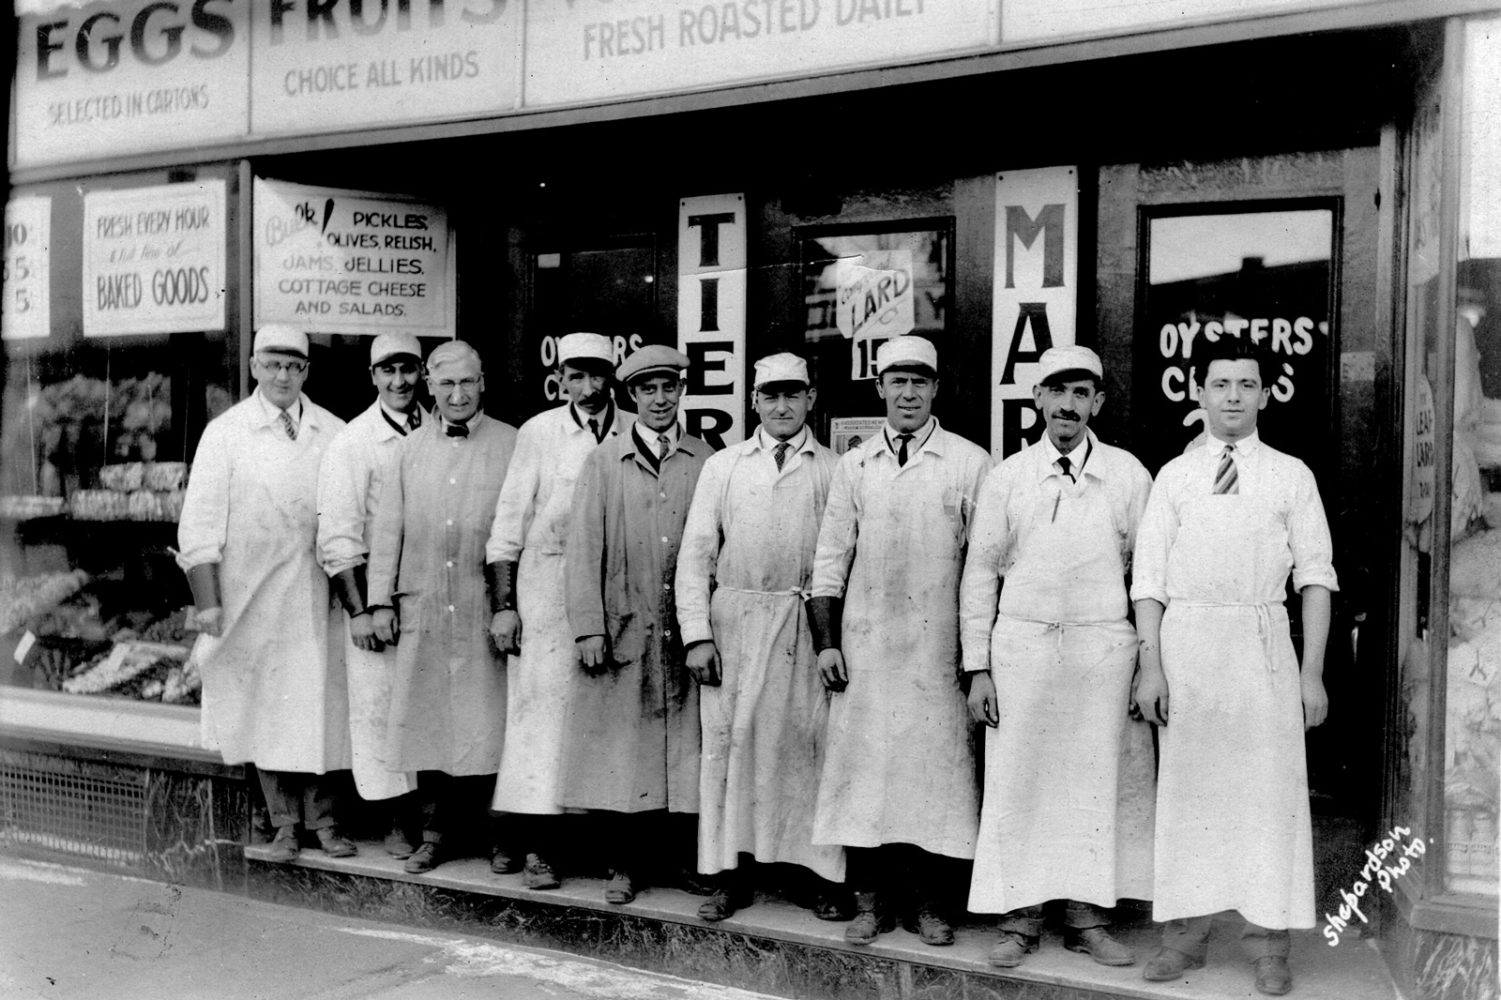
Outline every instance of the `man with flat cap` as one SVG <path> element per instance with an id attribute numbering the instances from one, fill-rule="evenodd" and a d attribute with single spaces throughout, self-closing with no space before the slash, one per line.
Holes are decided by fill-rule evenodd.
<path id="1" fill-rule="evenodd" d="M 207 424 L 197 449 L 178 527 L 179 563 L 187 573 L 200 631 L 216 639 L 202 658 L 204 738 L 230 764 L 255 763 L 275 833 L 270 858 L 285 862 L 299 855 L 299 830 L 313 831 L 328 854 L 347 857 L 356 849 L 337 829 L 334 773 L 351 767 L 342 631 L 316 551 L 318 464 L 343 422 L 302 393 L 309 369 L 307 335 L 298 328 L 273 322 L 255 333 L 251 361 L 256 391 Z"/>
<path id="2" fill-rule="evenodd" d="M 702 735 L 698 869 L 717 876 L 716 890 L 697 911 L 702 919 L 720 921 L 750 902 L 752 886 L 741 859 L 798 864 L 835 883 L 844 877 L 844 852 L 837 846 L 812 844 L 812 820 L 828 712 L 802 604 L 812 574 L 814 547 L 838 456 L 815 440 L 806 422 L 816 398 L 804 359 L 784 352 L 759 360 L 754 369 L 754 400 L 761 424 L 749 439 L 713 455 L 705 464 L 690 508 L 677 569 L 677 610 L 689 670 L 699 682 Z"/>
<path id="3" fill-rule="evenodd" d="M 437 414 L 403 440 L 396 469 L 384 479 L 373 513 L 368 597 L 376 639 L 397 646 L 383 758 L 388 769 L 418 773 L 417 792 L 423 817 L 422 843 L 404 864 L 407 872 L 424 873 L 455 856 L 455 834 L 486 834 L 489 797 L 500 762 L 506 715 L 505 657 L 495 649 L 488 629 L 490 616 L 484 576 L 485 551 L 497 500 L 514 448 L 517 430 L 481 411 L 484 383 L 480 357 L 471 345 L 453 339 L 434 349 L 427 360 L 427 378 Z M 505 856 L 496 856 L 491 866 L 514 870 Z"/>
<path id="4" fill-rule="evenodd" d="M 608 903 L 629 903 L 646 881 L 646 861 L 655 856 L 689 853 L 697 816 L 700 742 L 697 688 L 686 671 L 676 620 L 673 583 L 686 514 L 710 446 L 685 431 L 677 420 L 689 358 L 669 346 L 648 344 L 627 358 L 616 372 L 638 408 L 630 432 L 605 441 L 588 456 L 576 486 L 567 546 L 565 581 L 567 613 L 584 679 L 574 690 L 563 760 L 562 806 L 609 812 L 602 835 L 611 873 L 604 897 Z"/>
<path id="5" fill-rule="evenodd" d="M 951 945 L 954 937 L 937 887 L 956 881 L 949 859 L 973 858 L 978 814 L 972 727 L 960 678 L 958 591 L 975 499 L 991 461 L 982 448 L 941 428 L 930 412 L 938 387 L 936 347 L 923 337 L 908 335 L 888 340 L 877 352 L 877 391 L 886 404 L 884 429 L 844 455 L 833 479 L 816 549 L 809 614 L 821 677 L 832 695 L 825 755 L 814 822 L 814 843 L 844 845 L 848 852 L 848 879 L 858 911 L 845 933 L 850 944 L 869 944 L 891 926 L 899 890 L 905 923 L 928 945 Z"/>
<path id="6" fill-rule="evenodd" d="M 988 475 L 980 491 L 961 586 L 961 638 L 972 717 L 987 726 L 982 811 L 968 909 L 1002 914 L 999 940 L 988 956 L 992 966 L 1014 967 L 1039 946 L 1044 903 L 1065 899 L 1065 946 L 1110 966 L 1131 965 L 1135 955 L 1109 935 L 1110 911 L 1120 898 L 1150 898 L 1154 780 L 1151 737 L 1147 723 L 1128 718 L 1137 648 L 1126 584 L 1137 527 L 1151 489 L 1150 475 L 1130 453 L 1100 441 L 1088 425 L 1103 405 L 1101 359 L 1086 346 L 1062 346 L 1043 351 L 1033 398 L 1047 431 L 1039 442 L 1006 459 Z"/>
<path id="7" fill-rule="evenodd" d="M 510 653 L 507 669 L 508 698 L 505 743 L 491 808 L 511 815 L 506 825 L 520 854 L 524 854 L 523 885 L 536 890 L 556 888 L 560 882 L 551 860 L 559 835 L 561 760 L 572 690 L 584 679 L 577 666 L 573 634 L 566 618 L 564 578 L 565 551 L 574 487 L 586 458 L 602 443 L 629 431 L 629 418 L 617 410 L 613 397 L 613 345 L 610 337 L 579 331 L 558 339 L 558 379 L 569 402 L 531 418 L 521 427 L 486 547 L 486 572 L 492 578 L 490 631 L 499 650 Z"/>
<path id="8" fill-rule="evenodd" d="M 421 345 L 411 333 L 381 333 L 371 341 L 369 377 L 378 394 L 376 400 L 334 437 L 325 454 L 318 478 L 318 557 L 348 618 L 346 655 L 353 771 L 357 792 L 367 801 L 392 800 L 386 850 L 398 859 L 412 855 L 410 804 L 399 798 L 413 789 L 416 777 L 387 769 L 381 760 L 390 693 L 390 673 L 395 668 L 394 652 L 376 638 L 367 592 L 367 566 L 370 550 L 371 510 L 384 476 L 390 474 L 404 438 L 423 423 L 417 392 L 421 374 Z"/>

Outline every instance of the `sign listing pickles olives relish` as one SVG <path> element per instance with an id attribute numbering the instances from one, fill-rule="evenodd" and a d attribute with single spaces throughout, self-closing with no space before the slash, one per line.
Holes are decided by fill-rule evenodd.
<path id="1" fill-rule="evenodd" d="M 82 300 L 84 336 L 106 336 L 222 330 L 225 324 L 226 244 L 226 187 L 222 178 L 182 184 L 87 193 L 84 200 Z"/>

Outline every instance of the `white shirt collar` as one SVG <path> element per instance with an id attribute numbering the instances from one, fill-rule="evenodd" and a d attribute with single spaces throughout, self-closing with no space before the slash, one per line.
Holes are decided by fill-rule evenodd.
<path id="1" fill-rule="evenodd" d="M 1092 432 L 1087 429 L 1085 437 L 1068 455 L 1075 480 L 1086 471 L 1095 473 L 1093 452 L 1096 450 L 1097 440 Z M 1054 474 L 1062 474 L 1057 465 L 1063 454 L 1056 446 L 1045 430 L 1040 441 L 1044 461 L 1041 478 Z M 1084 462 L 1084 467 L 1080 468 L 1080 462 Z"/>
<path id="2" fill-rule="evenodd" d="M 754 447 L 761 450 L 772 451 L 781 443 L 766 431 L 765 427 L 758 425 L 754 438 Z M 791 444 L 791 450 L 795 453 L 811 448 L 812 436 L 809 428 L 805 425 L 796 435 L 786 443 Z"/>
<path id="3" fill-rule="evenodd" d="M 680 441 L 682 433 L 681 425 L 676 422 L 664 431 L 653 431 L 647 428 L 639 420 L 632 423 L 632 430 L 639 442 L 655 454 L 657 450 L 658 439 L 661 434 L 666 434 L 670 444 L 669 454 L 676 450 Z"/>
<path id="4" fill-rule="evenodd" d="M 270 401 L 258 386 L 253 394 L 259 402 L 264 418 L 264 423 L 279 423 L 283 410 Z M 288 408 L 287 412 L 291 415 L 295 425 L 300 426 L 303 413 L 302 398 L 300 394 L 293 406 Z"/>
<path id="5" fill-rule="evenodd" d="M 1249 435 L 1233 443 L 1237 455 L 1249 456 L 1254 454 L 1259 446 L 1259 431 L 1253 430 Z M 1217 461 L 1229 442 L 1222 441 L 1206 430 L 1205 434 L 1206 448 L 1209 454 Z"/>
<path id="6" fill-rule="evenodd" d="M 938 427 L 937 419 L 930 415 L 928 421 L 920 428 L 912 433 L 912 440 L 909 446 L 909 459 L 922 449 L 933 436 Z M 888 419 L 882 428 L 883 438 L 890 453 L 895 457 L 899 446 L 897 439 L 902 432 L 895 429 Z"/>

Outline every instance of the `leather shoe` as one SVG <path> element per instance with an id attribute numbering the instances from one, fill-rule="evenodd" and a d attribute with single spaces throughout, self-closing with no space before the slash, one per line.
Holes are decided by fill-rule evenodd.
<path id="1" fill-rule="evenodd" d="M 1002 968 L 1013 968 L 1022 964 L 1026 954 L 1037 951 L 1038 940 L 1013 931 L 1002 931 L 999 939 L 987 954 L 987 960 L 990 965 Z"/>
<path id="2" fill-rule="evenodd" d="M 1204 960 L 1164 946 L 1160 948 L 1146 964 L 1143 971 L 1143 978 L 1149 981 L 1160 982 L 1176 980 L 1187 970 L 1204 968 Z"/>
<path id="3" fill-rule="evenodd" d="M 955 938 L 951 925 L 947 922 L 931 902 L 921 902 L 916 911 L 904 924 L 905 929 L 918 935 L 923 944 L 933 946 L 944 946 L 953 945 Z"/>
<path id="4" fill-rule="evenodd" d="M 425 873 L 443 863 L 442 851 L 438 842 L 424 841 L 404 863 L 404 870 L 408 873 Z"/>
<path id="5" fill-rule="evenodd" d="M 275 835 L 269 846 L 266 857 L 269 862 L 286 863 L 296 860 L 300 853 L 300 847 L 296 825 L 288 825 L 277 828 Z"/>
<path id="6" fill-rule="evenodd" d="M 408 858 L 416 851 L 417 847 L 411 840 L 407 833 L 399 827 L 393 827 L 384 839 L 384 849 L 390 856 L 399 860 Z"/>
<path id="7" fill-rule="evenodd" d="M 527 855 L 525 864 L 522 871 L 522 881 L 525 888 L 533 890 L 547 890 L 560 888 L 561 882 L 551 865 L 538 854 L 532 853 Z"/>
<path id="8" fill-rule="evenodd" d="M 1263 994 L 1277 996 L 1285 995 L 1293 989 L 1293 983 L 1287 959 L 1281 956 L 1264 956 L 1253 961 L 1256 989 Z"/>
<path id="9" fill-rule="evenodd" d="M 505 848 L 497 847 L 492 852 L 490 860 L 490 870 L 495 874 L 508 875 L 522 871 L 523 865 L 511 854 Z"/>
<path id="10" fill-rule="evenodd" d="M 698 907 L 697 913 L 700 919 L 710 922 L 721 921 L 731 916 L 748 902 L 740 895 L 725 888 L 718 888 Z"/>
<path id="11" fill-rule="evenodd" d="M 356 845 L 340 833 L 336 827 L 327 827 L 316 830 L 317 838 L 322 849 L 329 858 L 341 858 L 355 856 L 358 852 Z"/>
<path id="12" fill-rule="evenodd" d="M 845 938 L 848 943 L 856 945 L 868 945 L 874 942 L 879 934 L 893 929 L 894 921 L 880 913 L 880 909 L 876 892 L 855 892 L 854 896 L 857 913 L 854 918 L 846 927 Z"/>
<path id="13" fill-rule="evenodd" d="M 1107 966 L 1120 967 L 1133 965 L 1136 959 L 1133 951 L 1113 938 L 1105 927 L 1098 926 L 1070 932 L 1065 936 L 1065 946 L 1067 950 L 1089 954 L 1096 963 Z"/>
<path id="14" fill-rule="evenodd" d="M 813 913 L 819 920 L 843 922 L 851 920 L 855 915 L 855 908 L 852 894 L 842 888 L 832 890 L 820 897 L 813 906 Z"/>
<path id="15" fill-rule="evenodd" d="M 633 878 L 630 873 L 620 870 L 614 870 L 604 892 L 605 901 L 610 904 L 621 905 L 632 902 L 636 895 L 636 889 Z"/>

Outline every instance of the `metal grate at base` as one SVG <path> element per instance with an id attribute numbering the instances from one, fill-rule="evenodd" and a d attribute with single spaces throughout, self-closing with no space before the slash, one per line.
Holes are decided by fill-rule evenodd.
<path id="1" fill-rule="evenodd" d="M 146 789 L 147 771 L 28 753 L 0 752 L 0 845 L 21 845 L 81 856 L 125 867 L 140 865 L 146 848 L 147 812 Z"/>

